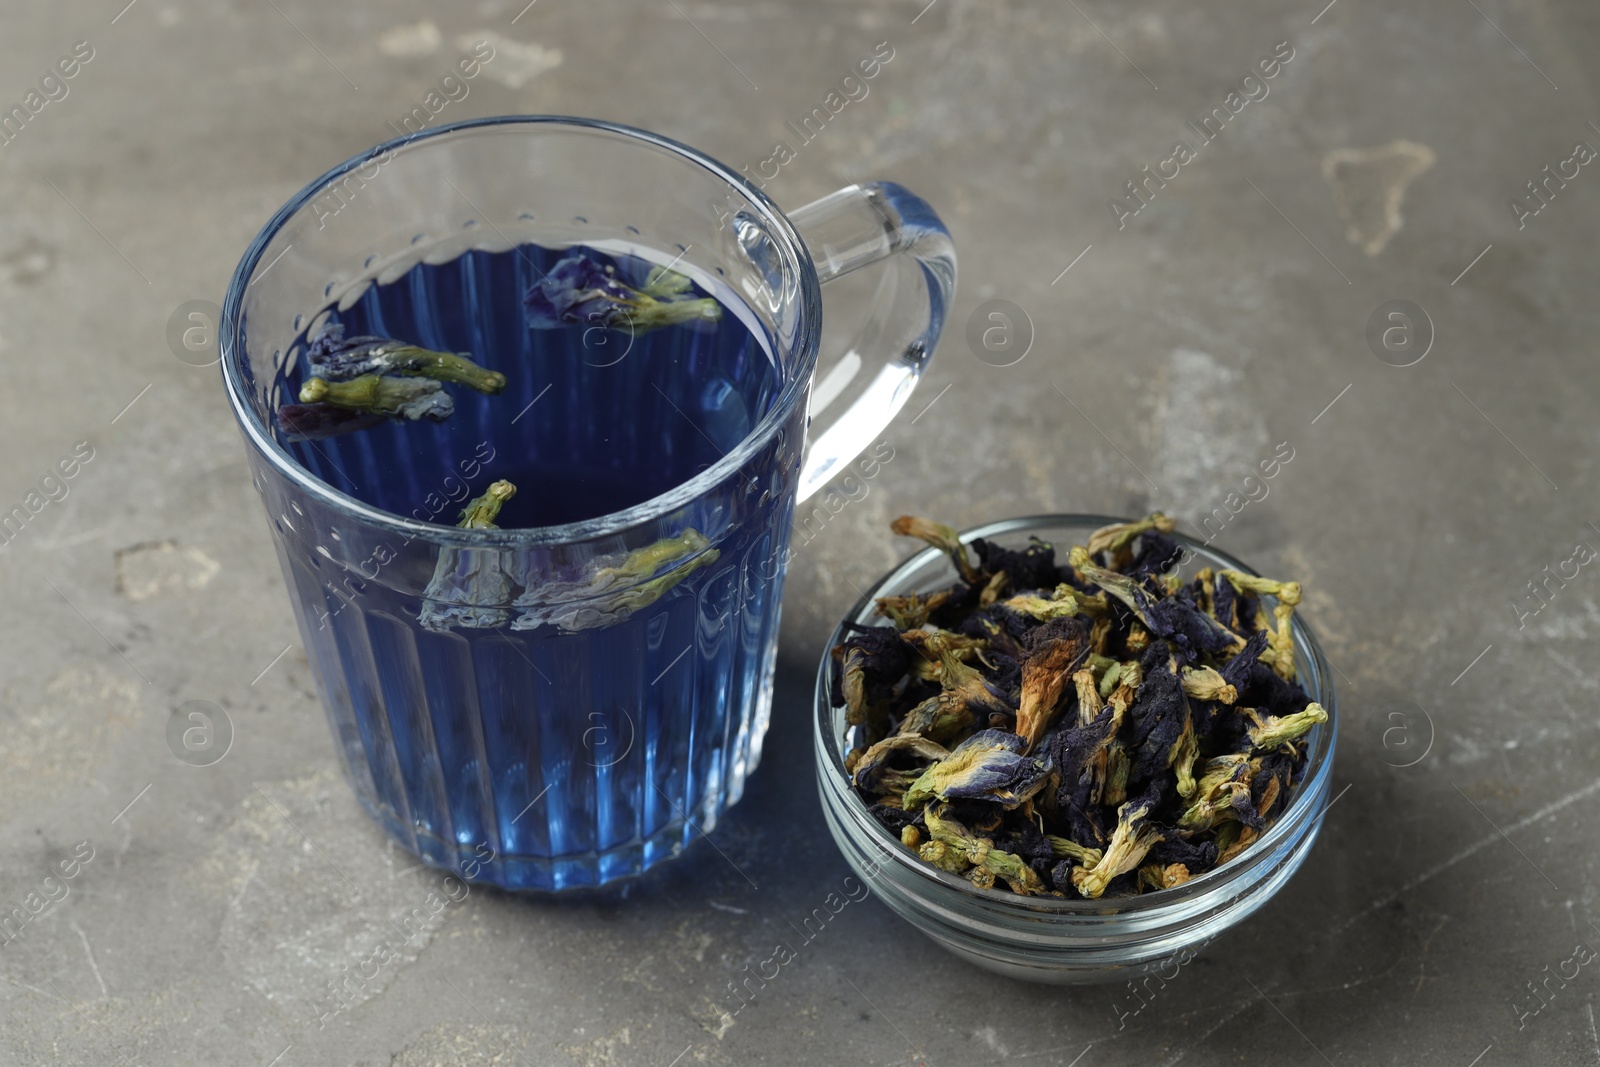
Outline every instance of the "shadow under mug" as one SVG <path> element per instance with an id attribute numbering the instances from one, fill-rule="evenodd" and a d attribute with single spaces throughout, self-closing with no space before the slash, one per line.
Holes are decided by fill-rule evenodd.
<path id="1" fill-rule="evenodd" d="M 852 464 L 900 409 L 928 364 L 955 287 L 955 260 L 947 230 L 923 201 L 889 182 L 851 186 L 786 215 L 731 168 L 649 131 L 575 118 L 518 116 L 465 122 L 386 143 L 338 166 L 295 195 L 253 240 L 229 284 L 221 326 L 223 377 L 269 517 L 300 632 L 347 776 L 361 802 L 398 842 L 428 862 L 504 888 L 550 890 L 597 885 L 638 873 L 678 853 L 740 797 L 768 726 L 783 580 L 794 507 Z M 331 308 L 345 309 L 420 264 L 447 264 L 473 251 L 505 251 L 533 244 L 664 255 L 732 300 L 778 366 L 778 393 L 751 430 L 715 464 L 655 497 L 614 513 L 559 526 L 471 531 L 447 525 L 455 509 L 395 515 L 344 492 L 296 460 L 273 417 L 291 395 L 307 332 Z M 882 260 L 885 267 L 865 329 L 816 387 L 822 283 Z M 498 598 L 458 598 L 437 576 L 489 572 L 503 577 Z M 464 482 L 493 468 L 481 453 L 458 458 Z M 642 567 L 669 538 L 689 548 Z M 811 418 L 837 412 L 805 447 Z M 474 357 L 496 367 L 493 350 Z"/>

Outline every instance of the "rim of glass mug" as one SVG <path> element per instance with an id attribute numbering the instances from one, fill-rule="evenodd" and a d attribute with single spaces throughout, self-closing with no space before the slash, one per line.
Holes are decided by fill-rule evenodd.
<path id="1" fill-rule="evenodd" d="M 307 184 L 276 211 L 251 242 L 231 278 L 223 304 L 219 332 L 222 374 L 234 413 L 251 445 L 271 462 L 276 471 L 304 491 L 379 528 L 409 537 L 425 536 L 434 542 L 471 545 L 489 540 L 512 547 L 562 544 L 608 537 L 659 518 L 692 502 L 751 458 L 779 428 L 812 381 L 820 347 L 821 302 L 819 269 L 791 217 L 741 174 L 690 146 L 653 132 L 606 121 L 573 116 L 513 115 L 467 120 L 386 141 L 339 164 Z M 541 527 L 471 530 L 403 517 L 372 506 L 329 485 L 301 466 L 278 440 L 251 398 L 243 363 L 247 358 L 243 309 L 247 291 L 274 237 L 323 193 L 352 172 L 394 152 L 414 151 L 439 138 L 516 126 L 573 128 L 610 134 L 672 154 L 732 186 L 757 210 L 768 234 L 796 268 L 796 323 L 788 350 L 794 365 L 771 407 L 754 428 L 718 462 L 662 494 L 623 510 L 573 523 Z M 949 291 L 936 292 L 930 280 L 930 332 L 937 337 Z M 910 390 L 903 390 L 892 407 L 897 410 Z M 862 263 L 853 263 L 833 270 L 841 274 Z M 918 366 L 910 377 L 913 385 L 922 371 Z M 953 290 L 953 258 L 950 254 L 950 286 Z M 811 209 L 832 199 L 825 198 L 806 207 Z"/>
<path id="2" fill-rule="evenodd" d="M 834 666 L 831 653 L 825 650 L 818 672 L 815 693 L 814 739 L 820 772 L 826 767 L 824 787 L 848 808 L 858 832 L 867 832 L 882 851 L 899 866 L 941 887 L 1022 912 L 1078 916 L 1146 914 L 1164 909 L 1179 908 L 1205 896 L 1214 887 L 1249 871 L 1300 829 L 1305 818 L 1318 819 L 1328 806 L 1317 802 L 1326 797 L 1331 777 L 1338 719 L 1337 700 L 1329 664 L 1313 632 L 1297 612 L 1290 623 L 1302 667 L 1301 682 L 1328 712 L 1328 723 L 1313 728 L 1304 777 L 1292 787 L 1291 799 L 1266 832 L 1235 858 L 1176 887 L 1130 897 L 1094 900 L 1023 897 L 1006 889 L 980 889 L 965 879 L 922 861 L 872 817 L 854 790 L 844 769 L 843 737 L 835 728 L 844 711 L 832 705 L 830 681 Z M 1048 528 L 1080 526 L 1090 530 L 1128 519 L 1083 514 L 1044 514 L 1000 520 L 959 532 L 962 544 Z M 947 556 L 931 546 L 916 553 L 883 576 L 845 613 L 826 647 L 830 650 L 843 636 L 845 623 L 862 620 L 875 598 L 906 586 L 909 576 Z M 1179 533 L 1171 535 L 1183 548 L 1203 550 L 1207 557 L 1254 576 L 1258 571 L 1229 554 Z"/>

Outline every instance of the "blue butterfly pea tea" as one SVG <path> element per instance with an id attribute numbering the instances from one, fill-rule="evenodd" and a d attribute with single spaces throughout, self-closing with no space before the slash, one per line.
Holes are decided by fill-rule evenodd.
<path id="1" fill-rule="evenodd" d="M 486 533 L 483 545 L 443 543 L 418 579 L 420 598 L 371 579 L 415 564 L 372 559 L 358 591 L 330 585 L 315 624 L 326 676 L 349 678 L 349 716 L 336 722 L 360 796 L 378 816 L 433 861 L 452 865 L 461 850 L 486 841 L 498 850 L 492 879 L 509 887 L 551 889 L 608 881 L 676 853 L 703 821 L 707 796 L 736 792 L 749 768 L 729 756 L 742 743 L 737 722 L 769 671 L 778 586 L 749 587 L 745 568 L 764 551 L 763 530 L 777 525 L 784 494 L 769 491 L 793 453 L 780 443 L 749 462 L 740 483 L 742 519 L 713 542 L 692 524 L 640 548 L 555 565 L 548 553 L 504 547 L 488 531 L 558 526 L 625 511 L 690 481 L 740 443 L 776 404 L 785 380 L 765 340 L 683 273 L 635 257 L 527 245 L 501 252 L 473 251 L 446 263 L 423 263 L 344 306 L 330 305 L 302 332 L 298 364 L 285 369 L 277 429 L 301 465 L 339 490 L 385 512 L 445 523 Z"/>
<path id="2" fill-rule="evenodd" d="M 1301 587 L 1229 570 L 1203 569 L 1186 582 L 1174 572 L 1181 556 L 1171 519 L 1156 512 L 1142 520 L 1105 526 L 1058 561 L 1053 546 L 1037 540 L 1021 551 L 976 541 L 976 563 L 951 527 L 908 516 L 895 521 L 893 532 L 919 538 L 949 555 L 959 581 L 932 593 L 882 598 L 876 603 L 889 626 L 860 627 L 835 650 L 833 705 L 843 707 L 853 746 L 845 761 L 853 786 L 873 815 L 924 861 L 986 889 L 1003 886 L 1018 894 L 1094 899 L 1173 888 L 1240 855 L 1280 816 L 1305 769 L 1308 731 L 1329 717 L 1297 684 L 1290 625 Z"/>

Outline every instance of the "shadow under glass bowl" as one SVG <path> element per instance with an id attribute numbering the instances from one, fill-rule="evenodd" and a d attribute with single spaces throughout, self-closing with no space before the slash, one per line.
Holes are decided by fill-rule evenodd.
<path id="1" fill-rule="evenodd" d="M 1235 859 L 1178 887 L 1130 897 L 1096 900 L 1024 897 L 1004 889 L 980 890 L 963 878 L 926 864 L 874 819 L 852 787 L 843 763 L 849 747 L 842 707 L 831 706 L 831 649 L 848 636 L 845 624 L 884 625 L 874 608 L 875 597 L 926 592 L 949 586 L 956 578 L 946 554 L 930 547 L 893 569 L 857 602 L 830 638 L 816 680 L 814 736 L 819 790 L 829 829 L 851 868 L 891 910 L 955 955 L 992 972 L 1037 983 L 1082 984 L 1122 981 L 1133 970 L 1198 948 L 1258 910 L 1296 872 L 1314 842 L 1328 806 L 1338 715 L 1331 669 L 1310 629 L 1295 615 L 1292 625 L 1299 684 L 1328 711 L 1328 721 L 1309 732 L 1306 768 L 1268 831 Z M 1102 525 L 1126 520 L 1091 515 L 1044 515 L 1012 519 L 977 527 L 960 535 L 964 544 L 980 538 L 1018 549 L 1035 536 L 1056 546 L 1058 559 Z M 1179 570 L 1186 577 L 1206 566 L 1257 573 L 1235 558 L 1180 534 L 1173 537 L 1187 551 Z"/>

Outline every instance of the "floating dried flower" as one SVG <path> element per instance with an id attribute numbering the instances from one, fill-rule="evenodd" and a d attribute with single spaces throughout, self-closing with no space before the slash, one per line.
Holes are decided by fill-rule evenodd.
<path id="1" fill-rule="evenodd" d="M 300 389 L 299 398 L 303 404 L 326 404 L 364 414 L 415 420 L 425 418 L 435 421 L 444 421 L 454 412 L 454 401 L 436 379 L 367 374 L 346 380 L 335 382 L 316 377 L 308 379 Z"/>
<path id="2" fill-rule="evenodd" d="M 702 325 L 718 323 L 723 311 L 716 299 L 691 297 L 692 283 L 687 276 L 663 267 L 653 267 L 642 287 L 633 287 L 617 277 L 617 266 L 584 249 L 561 260 L 528 290 L 523 299 L 527 324 L 532 329 L 548 329 L 571 325 L 597 326 L 637 335 L 672 325 Z"/>
<path id="3" fill-rule="evenodd" d="M 504 606 L 509 602 L 512 585 L 505 558 L 508 553 L 500 548 L 442 547 L 440 551 L 434 574 L 425 592 L 418 620 L 427 629 L 441 631 L 457 626 L 469 628 L 493 628 L 503 625 L 510 615 Z M 503 504 L 515 494 L 516 488 L 508 481 L 500 480 L 491 484 L 483 494 L 470 502 L 462 512 L 458 526 L 465 529 L 496 529 L 495 521 Z"/>
<path id="4" fill-rule="evenodd" d="M 656 602 L 692 573 L 719 560 L 721 551 L 711 547 L 707 537 L 688 527 L 676 536 L 663 539 L 629 553 L 615 565 L 593 567 L 582 580 L 546 580 L 519 565 L 514 576 L 526 591 L 514 601 L 515 606 L 526 609 L 511 624 L 513 630 L 531 629 L 543 625 L 554 625 L 564 630 L 574 631 L 611 625 Z M 657 574 L 664 564 L 683 559 L 683 563 Z"/>
<path id="5" fill-rule="evenodd" d="M 345 381 L 371 374 L 415 376 L 462 384 L 486 394 L 500 393 L 508 382 L 504 374 L 477 366 L 468 355 L 434 351 L 392 339 L 373 336 L 345 337 L 343 324 L 329 323 L 307 346 L 306 359 L 313 376 L 336 382 Z"/>

